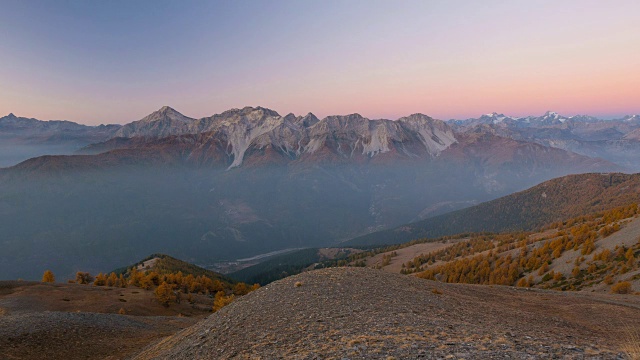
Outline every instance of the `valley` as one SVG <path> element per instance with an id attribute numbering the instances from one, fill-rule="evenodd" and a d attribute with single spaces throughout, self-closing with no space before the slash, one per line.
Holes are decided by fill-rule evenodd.
<path id="1" fill-rule="evenodd" d="M 166 106 L 140 120 L 118 127 L 100 127 L 82 130 L 97 133 L 109 139 L 84 147 L 77 155 L 36 157 L 0 171 L 0 227 L 7 229 L 0 238 L 7 251 L 0 255 L 0 277 L 36 279 L 42 271 L 36 264 L 70 276 L 79 268 L 95 272 L 137 260 L 152 252 L 169 253 L 200 265 L 231 261 L 290 248 L 331 247 L 351 239 L 357 244 L 362 236 L 382 236 L 380 231 L 406 226 L 411 221 L 426 221 L 448 212 L 519 191 L 551 178 L 573 173 L 613 171 L 623 169 L 617 164 L 551 147 L 484 132 L 460 132 L 448 123 L 418 113 L 395 120 L 371 120 L 356 114 L 316 118 L 313 114 L 280 116 L 276 111 L 260 107 L 245 107 L 198 119 L 188 117 Z M 460 232 L 442 229 L 439 233 L 406 232 L 398 241 Z"/>
<path id="2" fill-rule="evenodd" d="M 0 329 L 0 360 L 277 360 L 640 360 L 640 50 L 640 1 L 505 1 L 501 0 L 265 1 L 100 1 L 0 0 Z"/>
<path id="3" fill-rule="evenodd" d="M 629 195 L 635 176 L 586 174 L 579 183 L 606 186 L 597 196 L 604 201 L 596 202 L 581 196 L 580 186 L 567 191 L 561 205 L 583 215 L 537 226 L 535 230 L 472 233 L 417 239 L 402 244 L 302 249 L 270 256 L 262 262 L 224 276 L 163 254 L 152 254 L 111 274 L 96 274 L 94 284 L 0 281 L 0 325 L 11 334 L 0 345 L 9 358 L 39 359 L 45 346 L 56 354 L 53 358 L 93 358 L 97 359 L 131 357 L 137 359 L 282 357 L 286 358 L 345 357 L 360 359 L 415 358 L 426 356 L 476 358 L 512 357 L 523 358 L 565 358 L 634 359 L 640 318 L 640 217 L 634 196 L 615 196 L 619 193 Z M 526 190 L 535 194 L 541 186 L 550 195 L 559 182 L 573 182 L 576 176 L 568 176 Z M 183 295 L 163 305 L 159 290 L 166 284 Z M 480 206 L 485 210 L 524 195 L 516 194 Z M 80 332 L 86 340 L 69 349 L 56 344 L 74 342 Z M 524 212 L 533 215 L 540 202 L 528 202 Z M 263 287 L 243 285 L 236 281 L 261 282 Z"/>
<path id="4" fill-rule="evenodd" d="M 640 260 L 639 175 L 620 173 L 621 165 L 487 129 L 485 125 L 451 124 L 417 114 L 394 121 L 365 119 L 357 114 L 324 118 L 282 116 L 264 107 L 236 109 L 208 118 L 192 119 L 165 107 L 139 121 L 111 130 L 110 139 L 85 146 L 74 155 L 36 157 L 0 171 L 0 222 L 3 251 L 0 261 L 0 311 L 0 324 L 6 333 L 0 347 L 9 359 L 39 359 L 50 348 L 54 358 L 249 358 L 255 356 L 303 358 L 318 356 L 359 358 L 486 357 L 633 358 L 639 307 Z M 44 269 L 54 270 L 58 283 L 17 280 L 39 278 Z"/>

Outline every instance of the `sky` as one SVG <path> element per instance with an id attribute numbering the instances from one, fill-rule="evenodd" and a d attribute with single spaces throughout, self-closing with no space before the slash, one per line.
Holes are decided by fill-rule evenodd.
<path id="1" fill-rule="evenodd" d="M 246 106 L 263 106 L 281 113 L 328 115 L 358 113 L 366 117 L 392 119 L 419 112 L 441 119 L 465 119 L 496 111 L 513 116 L 540 115 L 549 109 L 567 115 L 586 114 L 608 118 L 640 112 L 640 0 L 515 1 L 478 0 L 390 0 L 196 1 L 0 0 L 0 117 L 9 113 L 41 119 L 65 119 L 87 124 L 131 122 L 167 105 L 195 119 Z"/>

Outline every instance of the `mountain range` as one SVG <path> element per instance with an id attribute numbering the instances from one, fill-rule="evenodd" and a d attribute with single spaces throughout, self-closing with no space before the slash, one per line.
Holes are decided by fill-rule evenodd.
<path id="1" fill-rule="evenodd" d="M 481 131 L 488 131 L 500 136 L 508 137 L 516 140 L 533 142 L 546 146 L 558 148 L 570 151 L 590 157 L 599 157 L 616 163 L 630 170 L 636 171 L 640 170 L 640 129 L 640 115 L 625 116 L 619 119 L 605 120 L 590 116 L 582 115 L 567 117 L 554 112 L 547 112 L 541 117 L 512 117 L 496 113 L 487 114 L 475 119 L 459 120 L 450 121 L 456 131 L 463 133 Z"/>
<path id="2" fill-rule="evenodd" d="M 410 149 L 392 149 L 389 144 L 396 144 L 416 135 L 426 148 L 427 155 L 435 155 L 455 142 L 460 135 L 480 132 L 566 150 L 587 156 L 605 159 L 632 171 L 640 170 L 640 119 L 640 115 L 630 115 L 617 119 L 607 120 L 585 115 L 567 117 L 550 111 L 541 116 L 514 117 L 494 112 L 472 119 L 440 121 L 421 114 L 416 114 L 396 120 L 369 120 L 357 114 L 346 116 L 330 116 L 321 120 L 311 113 L 304 116 L 287 115 L 283 117 L 274 111 L 260 107 L 254 108 L 234 109 L 208 117 L 197 119 L 185 116 L 167 105 L 140 120 L 122 125 L 86 126 L 67 121 L 46 121 L 17 117 L 13 114 L 0 118 L 0 138 L 5 149 L 0 160 L 0 166 L 8 166 L 38 155 L 92 154 L 120 148 L 125 148 L 154 139 L 191 134 L 219 133 L 230 146 L 228 156 L 233 156 L 232 167 L 241 165 L 246 150 L 253 145 L 263 148 L 268 145 L 280 150 L 290 157 L 315 152 L 329 134 L 344 132 L 356 132 L 360 144 L 347 144 L 359 148 L 360 152 L 369 156 L 399 150 L 409 155 L 424 155 L 410 153 Z M 340 147 L 342 152 L 351 150 Z M 366 149 L 363 143 L 368 141 Z"/>
<path id="3" fill-rule="evenodd" d="M 76 132 L 85 134 L 74 155 L 49 155 L 32 158 L 0 171 L 0 227 L 4 229 L 0 239 L 5 250 L 0 256 L 0 274 L 7 278 L 39 276 L 43 265 L 65 275 L 78 269 L 109 268 L 138 259 L 151 252 L 168 253 L 202 265 L 289 248 L 332 245 L 362 235 L 439 215 L 528 188 L 545 180 L 573 173 L 621 171 L 628 168 L 605 159 L 583 155 L 517 136 L 489 123 L 445 122 L 418 113 L 396 120 L 371 120 L 356 114 L 319 119 L 312 114 L 280 116 L 277 112 L 262 107 L 235 109 L 200 119 L 189 118 L 166 106 L 144 118 L 123 126 L 79 127 Z M 24 134 L 61 134 L 72 130 L 42 130 L 48 125 L 34 120 L 33 130 L 2 133 L 15 139 L 30 138 Z M 605 123 L 631 134 L 639 128 L 633 118 Z M 602 120 L 580 120 L 601 128 L 581 131 L 602 132 Z M 549 126 L 562 126 L 574 120 L 558 121 Z M 635 139 L 618 140 L 635 147 Z M 1 117 L 0 124 L 10 123 Z"/>
<path id="4" fill-rule="evenodd" d="M 94 143 L 104 141 L 112 137 L 120 126 L 114 125 L 87 126 L 68 121 L 42 121 L 30 118 L 18 117 L 12 114 L 0 118 L 0 167 L 9 166 L 33 157 L 50 154 L 71 154 L 82 147 Z"/>

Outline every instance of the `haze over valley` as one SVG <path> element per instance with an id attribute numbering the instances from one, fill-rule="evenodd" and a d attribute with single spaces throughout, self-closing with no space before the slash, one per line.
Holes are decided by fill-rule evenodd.
<path id="1" fill-rule="evenodd" d="M 134 261 L 152 252 L 169 253 L 200 264 L 211 264 L 289 248 L 331 246 L 352 238 L 462 208 L 530 187 L 547 179 L 573 173 L 619 171 L 628 167 L 600 158 L 583 155 L 531 141 L 504 136 L 482 124 L 473 127 L 474 120 L 453 124 L 416 113 L 396 120 L 370 120 L 356 114 L 318 119 L 313 114 L 280 116 L 277 112 L 262 107 L 235 109 L 208 118 L 192 119 L 166 106 L 140 120 L 125 125 L 82 128 L 84 139 L 102 136 L 104 141 L 77 147 L 76 155 L 36 157 L 0 171 L 0 202 L 6 247 L 13 250 L 5 253 L 1 266 L 4 277 L 39 277 L 38 263 L 70 277 L 79 268 L 92 271 Z M 66 137 L 67 129 L 51 129 L 48 122 L 30 122 L 33 129 L 23 124 L 21 133 Z M 626 119 L 605 122 L 611 128 L 623 128 L 630 132 L 640 127 L 640 121 Z M 563 121 L 547 124 L 543 119 L 532 118 L 525 124 L 541 130 L 568 125 Z M 595 121 L 568 120 L 584 134 Z M 602 124 L 593 131 L 601 132 Z"/>
<path id="2" fill-rule="evenodd" d="M 394 0 L 152 1 L 0 0 L 0 360 L 229 359 L 380 359 L 555 359 L 640 360 L 640 50 L 639 1 Z"/>

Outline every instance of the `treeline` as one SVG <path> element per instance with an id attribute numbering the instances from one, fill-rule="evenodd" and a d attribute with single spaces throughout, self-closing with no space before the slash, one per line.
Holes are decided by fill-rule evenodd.
<path id="1" fill-rule="evenodd" d="M 249 285 L 243 282 L 233 284 L 203 275 L 184 274 L 180 271 L 173 273 L 159 273 L 154 270 L 138 270 L 137 267 L 132 267 L 125 273 L 116 274 L 114 271 L 108 274 L 100 273 L 94 277 L 89 272 L 77 272 L 75 279 L 68 280 L 68 283 L 73 283 L 87 285 L 125 288 L 130 287 L 135 287 L 146 290 L 153 290 L 159 303 L 165 306 L 180 302 L 185 295 L 189 302 L 193 301 L 192 294 L 208 295 L 214 298 L 212 309 L 216 311 L 230 303 L 238 296 L 242 296 L 259 288 L 259 284 Z M 55 275 L 48 269 L 43 275 L 42 282 L 55 282 Z"/>
<path id="2" fill-rule="evenodd" d="M 612 234 L 620 229 L 620 221 L 638 215 L 637 203 L 604 212 L 553 224 L 547 228 L 557 230 L 551 239 L 533 237 L 526 234 L 506 234 L 478 237 L 442 250 L 419 256 L 403 265 L 403 273 L 419 272 L 418 277 L 452 283 L 462 283 L 531 286 L 537 285 L 546 288 L 559 288 L 563 290 L 574 290 L 593 284 L 604 277 L 605 281 L 618 274 L 622 274 L 638 267 L 636 259 L 640 250 L 640 241 L 631 248 L 615 247 L 615 254 L 606 249 L 593 255 L 589 262 L 585 259 L 595 251 L 597 241 Z M 562 274 L 548 270 L 554 259 L 560 258 L 565 252 L 571 250 L 579 253 L 569 280 Z M 425 271 L 423 264 L 431 265 L 439 259 L 447 263 L 428 267 Z M 535 277 L 542 277 L 539 281 L 535 283 Z"/>

